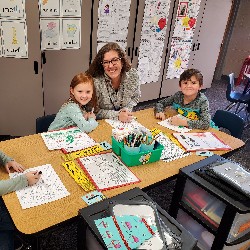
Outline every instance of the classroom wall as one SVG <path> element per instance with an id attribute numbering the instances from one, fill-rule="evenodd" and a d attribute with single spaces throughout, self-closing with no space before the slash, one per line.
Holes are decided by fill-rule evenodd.
<path id="1" fill-rule="evenodd" d="M 221 75 L 226 75 L 234 72 L 236 76 L 238 76 L 245 58 L 250 55 L 250 12 L 249 14 L 250 6 L 250 0 L 240 0 L 239 3 L 238 10 L 232 30 L 227 49 L 225 53 L 225 57 L 222 69 Z"/>

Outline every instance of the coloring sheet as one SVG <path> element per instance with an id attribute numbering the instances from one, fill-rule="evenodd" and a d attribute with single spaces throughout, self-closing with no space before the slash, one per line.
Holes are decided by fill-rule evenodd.
<path id="1" fill-rule="evenodd" d="M 117 42 L 125 52 L 127 45 L 127 40 L 128 28 L 130 13 L 130 8 L 131 0 L 108 0 L 110 1 L 104 0 L 99 0 L 98 17 L 97 40 L 97 51 L 105 44 L 108 42 Z"/>
<path id="2" fill-rule="evenodd" d="M 187 152 L 182 149 L 178 146 L 165 135 L 162 133 L 160 133 L 157 138 L 156 140 L 161 144 L 165 147 L 164 148 L 162 152 L 161 157 L 160 159 L 166 162 L 169 162 L 189 155 L 191 154 Z"/>
<path id="3" fill-rule="evenodd" d="M 25 170 L 24 173 L 32 171 L 40 171 L 42 172 L 41 176 L 39 180 L 35 185 L 27 187 L 21 190 L 16 191 L 17 196 L 21 205 L 23 209 L 29 208 L 48 203 L 49 202 L 55 201 L 70 195 L 70 194 L 65 187 L 51 165 L 47 164 L 45 165 L 39 166 Z M 9 173 L 11 179 L 15 177 L 24 174 L 20 173 L 14 172 L 16 173 Z"/>
<path id="4" fill-rule="evenodd" d="M 188 127 L 181 126 L 177 126 L 170 124 L 170 121 L 171 117 L 168 118 L 162 121 L 158 122 L 158 124 L 172 130 L 179 132 L 188 132 L 192 130 L 187 128 Z M 184 119 L 188 119 L 187 118 L 179 114 L 177 116 L 180 118 Z"/>
<path id="5" fill-rule="evenodd" d="M 28 50 L 27 27 L 26 21 L 25 4 L 25 0 L 0 0 L 0 28 L 1 32 L 0 39 L 0 57 L 24 58 L 28 58 Z"/>
<path id="6" fill-rule="evenodd" d="M 124 123 L 120 121 L 109 119 L 105 119 L 105 121 L 109 124 L 115 129 L 126 129 L 131 131 L 131 130 L 139 128 L 145 128 L 144 126 L 135 120 L 133 120 L 129 123 Z"/>
<path id="7" fill-rule="evenodd" d="M 39 0 L 40 16 L 41 43 L 41 50 L 49 50 L 72 49 L 79 49 L 81 46 L 81 10 L 82 0 Z"/>
<path id="8" fill-rule="evenodd" d="M 85 133 L 81 131 L 78 127 L 71 127 L 71 128 L 54 131 L 49 132 L 41 133 L 41 135 L 45 143 L 49 150 L 59 149 L 63 149 L 67 152 L 71 152 L 83 149 L 89 147 L 93 146 L 97 143 L 94 140 Z"/>
<path id="9" fill-rule="evenodd" d="M 81 158 L 77 158 L 79 163 L 95 185 L 97 189 L 101 190 L 105 190 L 121 186 L 130 184 L 131 183 L 136 183 L 141 181 L 130 171 L 128 167 L 124 165 L 120 159 L 113 153 L 107 153 L 103 154 Z"/>
<path id="10" fill-rule="evenodd" d="M 162 57 L 165 40 L 167 27 L 169 25 L 167 21 L 169 13 L 170 5 L 171 0 L 146 0 L 145 3 L 143 20 L 142 27 L 140 44 L 139 49 L 138 68 L 138 72 L 141 84 L 149 83 L 158 81 L 161 69 Z"/>
<path id="11" fill-rule="evenodd" d="M 196 27 L 197 18 L 199 13 L 200 5 L 201 0 L 184 0 L 186 1 L 179 0 L 177 12 L 174 25 L 174 32 L 171 43 L 170 49 L 170 53 L 167 71 L 166 75 L 166 79 L 179 78 L 180 74 L 188 67 L 189 59 L 193 44 L 192 43 L 193 41 L 194 31 Z"/>

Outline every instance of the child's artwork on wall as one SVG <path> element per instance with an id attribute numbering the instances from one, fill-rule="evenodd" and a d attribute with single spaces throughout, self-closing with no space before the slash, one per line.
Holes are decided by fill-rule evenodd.
<path id="1" fill-rule="evenodd" d="M 35 185 L 27 187 L 21 190 L 16 191 L 17 196 L 21 205 L 23 209 L 25 209 L 33 207 L 44 204 L 64 198 L 70 194 L 65 187 L 51 165 L 47 164 L 45 165 L 39 166 L 25 170 L 24 173 L 10 173 L 10 178 L 13 178 L 28 172 L 31 171 L 42 171 L 39 181 Z"/>
<path id="2" fill-rule="evenodd" d="M 190 54 L 192 49 L 192 45 L 195 27 L 196 27 L 196 23 L 199 12 L 200 4 L 201 0 L 187 0 L 185 1 L 179 0 L 178 6 L 177 13 L 174 26 L 174 31 L 171 43 L 169 59 L 167 71 L 166 75 L 166 79 L 178 78 L 183 71 L 187 69 L 189 61 Z"/>
<path id="3" fill-rule="evenodd" d="M 79 49 L 81 46 L 81 8 L 82 0 L 39 0 L 40 14 L 41 43 L 41 50 L 49 50 L 72 49 Z"/>
<path id="4" fill-rule="evenodd" d="M 71 127 L 71 128 L 53 131 L 49 132 L 41 133 L 41 135 L 45 143 L 49 150 L 60 149 L 64 149 L 64 152 L 70 152 L 80 150 L 89 147 L 94 146 L 96 143 L 93 139 L 76 127 Z"/>
<path id="5" fill-rule="evenodd" d="M 165 44 L 166 31 L 169 24 L 167 23 L 169 13 L 170 5 L 171 0 L 146 0 L 145 3 L 144 14 L 142 26 L 141 39 L 139 49 L 138 68 L 138 72 L 140 80 L 142 84 L 158 81 L 160 74 L 164 44 Z"/>
<path id="6" fill-rule="evenodd" d="M 23 58 L 28 58 L 28 49 L 27 30 L 26 21 L 25 4 L 25 0 L 0 0 L 0 28 L 1 32 L 0 37 L 0 56 L 4 57 Z"/>
<path id="7" fill-rule="evenodd" d="M 106 154 L 101 154 L 93 156 L 90 156 L 82 158 L 78 158 L 79 163 L 92 181 L 97 189 L 102 190 L 106 190 L 117 187 L 134 183 L 141 182 L 132 172 L 128 167 L 124 165 L 118 157 L 113 153 L 104 153 Z"/>
<path id="8" fill-rule="evenodd" d="M 125 52 L 127 43 L 128 28 L 130 13 L 130 8 L 131 0 L 122 0 L 124 1 L 116 0 L 99 0 L 98 17 L 97 41 L 97 51 L 104 45 L 108 42 L 117 42 Z"/>

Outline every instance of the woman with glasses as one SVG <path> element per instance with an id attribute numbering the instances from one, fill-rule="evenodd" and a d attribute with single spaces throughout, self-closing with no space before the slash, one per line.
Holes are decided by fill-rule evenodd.
<path id="1" fill-rule="evenodd" d="M 164 112 L 166 107 L 170 106 L 180 114 L 183 116 L 173 116 L 170 120 L 170 124 L 177 126 L 183 126 L 187 127 L 191 129 L 207 129 L 211 126 L 214 127 L 214 124 L 211 120 L 209 109 L 209 103 L 207 97 L 202 93 L 200 91 L 203 85 L 203 77 L 200 71 L 196 69 L 186 69 L 180 76 L 179 84 L 180 90 L 172 96 L 167 98 L 163 99 L 156 104 L 155 109 L 155 118 L 163 120 L 166 118 Z"/>
<path id="2" fill-rule="evenodd" d="M 98 102 L 99 110 L 97 114 L 97 119 L 110 119 L 119 120 L 122 122 L 130 122 L 133 118 L 132 111 L 133 107 L 137 105 L 141 94 L 140 90 L 139 79 L 136 69 L 131 68 L 131 65 L 125 53 L 117 43 L 110 42 L 103 46 L 98 52 L 95 58 L 87 71 L 87 73 L 93 76 Z"/>

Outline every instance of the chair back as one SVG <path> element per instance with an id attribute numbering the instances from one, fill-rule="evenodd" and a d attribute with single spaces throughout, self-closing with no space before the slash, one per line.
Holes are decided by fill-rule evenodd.
<path id="1" fill-rule="evenodd" d="M 240 139 L 242 135 L 244 128 L 245 123 L 243 119 L 237 115 L 228 111 L 222 110 L 217 110 L 215 113 L 215 114 L 212 119 L 216 125 L 216 126 L 224 128 L 230 131 L 231 135 L 235 137 Z"/>
<path id="2" fill-rule="evenodd" d="M 52 115 L 48 115 L 40 117 L 36 119 L 36 133 L 40 133 L 47 132 L 50 125 L 54 120 L 56 115 L 57 114 L 50 114 Z"/>

